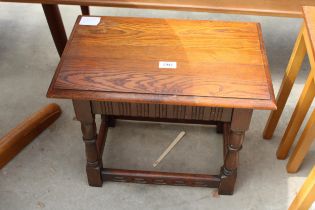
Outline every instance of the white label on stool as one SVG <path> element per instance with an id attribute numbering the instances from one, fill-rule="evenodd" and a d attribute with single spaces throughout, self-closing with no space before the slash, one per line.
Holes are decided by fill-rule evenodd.
<path id="1" fill-rule="evenodd" d="M 163 68 L 176 69 L 177 67 L 177 62 L 171 62 L 163 61 L 159 61 L 159 68 Z"/>
<path id="2" fill-rule="evenodd" d="M 87 17 L 83 16 L 82 18 L 81 16 L 81 19 L 79 23 L 81 25 L 86 25 L 95 26 L 99 24 L 101 18 L 99 17 Z"/>

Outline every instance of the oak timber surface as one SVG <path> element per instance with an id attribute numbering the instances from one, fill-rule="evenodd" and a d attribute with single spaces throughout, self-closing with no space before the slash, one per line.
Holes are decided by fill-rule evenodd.
<path id="1" fill-rule="evenodd" d="M 48 4 L 64 4 L 83 5 L 98 6 L 119 7 L 136 8 L 159 9 L 194 11 L 214 12 L 229 13 L 251 14 L 260 15 L 280 16 L 297 17 L 302 17 L 302 6 L 306 5 L 311 6 L 315 6 L 315 0 L 0 0 L 0 1 L 11 2 L 43 3 Z"/>
<path id="2" fill-rule="evenodd" d="M 310 39 L 313 52 L 313 55 L 315 55 L 315 7 L 305 6 L 304 5 L 303 9 L 306 26 Z M 315 61 L 315 58 L 311 58 L 314 59 Z"/>
<path id="3" fill-rule="evenodd" d="M 222 107 L 242 107 L 274 109 L 275 107 L 273 91 L 259 25 L 255 23 L 221 22 L 217 21 L 196 21 L 161 19 L 137 18 L 102 17 L 100 24 L 96 26 L 84 26 L 76 24 L 47 96 L 57 97 L 96 100 L 116 100 L 128 102 L 133 101 L 149 103 L 153 101 L 172 103 L 168 98 L 173 98 L 176 103 L 189 104 L 183 101 L 193 101 L 195 105 L 219 106 L 218 101 Z M 159 69 L 159 61 L 166 61 L 177 62 L 177 69 Z M 86 91 L 97 94 L 87 95 Z"/>

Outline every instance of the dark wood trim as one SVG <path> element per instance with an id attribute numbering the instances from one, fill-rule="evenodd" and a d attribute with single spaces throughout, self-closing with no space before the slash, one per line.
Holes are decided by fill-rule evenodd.
<path id="1" fill-rule="evenodd" d="M 120 116 L 111 116 L 115 119 L 129 120 L 142 121 L 158 122 L 162 122 L 179 123 L 197 124 L 215 125 L 216 125 L 216 121 L 212 121 L 194 120 L 176 119 L 160 118 L 156 118 L 142 117 L 138 117 Z"/>
<path id="2" fill-rule="evenodd" d="M 211 121 L 219 121 L 230 122 L 232 114 L 232 108 L 207 107 L 193 106 L 169 105 L 161 104 L 135 103 L 113 102 L 104 102 L 92 101 L 92 109 L 93 113 L 98 114 L 103 114 L 109 116 L 120 116 L 137 117 L 141 117 L 155 119 L 181 119 L 188 120 Z"/>
<path id="3" fill-rule="evenodd" d="M 56 47 L 59 55 L 61 57 L 67 42 L 67 37 L 66 33 L 62 19 L 59 9 L 58 5 L 56 4 L 42 4 L 42 7 L 44 11 L 46 18 L 48 24 Z"/>
<path id="4" fill-rule="evenodd" d="M 149 184 L 169 185 L 182 186 L 208 187 L 212 187 L 215 188 L 219 186 L 220 181 L 220 177 L 216 175 L 192 174 L 180 173 L 158 172 L 152 171 L 130 170 L 115 169 L 107 168 L 102 168 L 102 176 L 104 181 L 130 182 L 136 183 Z"/>
<path id="5" fill-rule="evenodd" d="M 248 99 L 226 98 L 220 98 L 220 100 L 216 100 L 219 99 L 214 97 L 180 96 L 174 97 L 170 95 L 163 95 L 163 98 L 150 95 L 150 94 L 123 93 L 104 92 L 94 91 L 82 91 L 61 89 L 57 89 L 52 86 L 51 85 L 47 93 L 47 98 L 62 98 L 67 99 L 71 98 L 77 100 L 105 101 L 118 102 L 144 103 L 157 104 L 179 105 L 186 106 L 199 106 L 210 107 L 231 108 L 235 107 L 247 109 L 274 110 L 276 109 L 276 104 L 269 100 L 256 100 Z M 51 84 L 53 84 L 56 78 L 55 76 Z M 57 67 L 57 73 L 59 70 Z M 58 73 L 54 74 L 57 75 Z"/>

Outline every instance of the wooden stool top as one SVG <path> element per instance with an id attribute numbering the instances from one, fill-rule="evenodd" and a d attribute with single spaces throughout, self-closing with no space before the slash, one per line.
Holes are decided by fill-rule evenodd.
<path id="1" fill-rule="evenodd" d="M 48 92 L 47 97 L 64 98 L 86 100 L 111 101 L 181 105 L 261 109 L 276 109 L 275 100 L 261 33 L 260 25 L 256 23 L 162 19 L 114 17 L 101 17 L 100 23 L 96 26 L 79 25 L 80 16 L 75 25 Z"/>

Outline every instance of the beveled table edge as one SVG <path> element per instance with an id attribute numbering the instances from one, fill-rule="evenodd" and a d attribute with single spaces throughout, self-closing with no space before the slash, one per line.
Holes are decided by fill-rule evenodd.
<path id="1" fill-rule="evenodd" d="M 97 91 L 67 90 L 63 89 L 61 90 L 54 88 L 54 84 L 59 72 L 64 59 L 62 55 L 46 95 L 49 98 L 76 99 L 75 100 L 105 101 L 119 102 L 136 103 L 153 103 L 173 105 L 196 106 L 214 107 L 231 108 L 257 109 L 266 110 L 275 110 L 277 109 L 270 75 L 268 62 L 262 36 L 261 28 L 259 23 L 250 22 L 252 24 L 256 24 L 260 41 L 260 45 L 262 53 L 268 87 L 270 96 L 270 100 L 264 99 L 250 99 L 215 97 L 186 96 L 166 95 L 138 94 L 140 93 L 123 93 L 105 92 Z M 75 23 L 63 54 L 67 53 L 76 29 L 80 20 L 83 15 L 79 15 Z M 236 22 L 234 21 L 221 21 L 224 22 Z M 245 24 L 249 22 L 242 22 Z M 100 17 L 106 17 L 105 15 Z"/>

